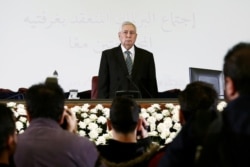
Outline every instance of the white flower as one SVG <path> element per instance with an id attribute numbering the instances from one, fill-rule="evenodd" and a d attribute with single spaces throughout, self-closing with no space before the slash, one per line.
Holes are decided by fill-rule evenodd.
<path id="1" fill-rule="evenodd" d="M 167 103 L 166 102 L 165 107 L 169 109 L 173 109 L 175 107 L 173 103 Z"/>
<path id="2" fill-rule="evenodd" d="M 82 113 L 81 116 L 83 118 L 87 118 L 88 117 L 88 113 Z"/>
<path id="3" fill-rule="evenodd" d="M 92 113 L 96 114 L 98 111 L 98 109 L 96 108 L 92 108 L 91 110 L 90 108 L 90 113 Z"/>
<path id="4" fill-rule="evenodd" d="M 87 125 L 85 122 L 81 121 L 78 123 L 78 124 L 81 129 L 85 129 Z"/>
<path id="5" fill-rule="evenodd" d="M 108 108 L 104 108 L 103 111 L 104 116 L 107 118 L 109 118 L 110 109 Z"/>
<path id="6" fill-rule="evenodd" d="M 171 143 L 173 140 L 173 139 L 169 137 L 165 140 L 165 144 Z"/>
<path id="7" fill-rule="evenodd" d="M 141 108 L 141 113 L 147 113 L 147 109 L 143 108 Z"/>
<path id="8" fill-rule="evenodd" d="M 14 108 L 16 107 L 16 103 L 14 102 L 8 102 L 7 105 L 7 107 Z"/>
<path id="9" fill-rule="evenodd" d="M 159 123 L 157 127 L 157 131 L 160 132 L 162 132 L 166 130 L 167 128 L 165 124 L 163 123 Z"/>
<path id="10" fill-rule="evenodd" d="M 19 118 L 19 122 L 20 121 L 24 123 L 28 122 L 27 121 L 27 117 L 22 116 Z"/>
<path id="11" fill-rule="evenodd" d="M 156 124 L 155 123 L 151 123 L 149 124 L 150 128 L 151 131 L 155 131 L 156 129 Z"/>
<path id="12" fill-rule="evenodd" d="M 90 122 L 88 125 L 88 129 L 91 130 L 96 130 L 98 127 L 98 125 L 94 123 Z"/>
<path id="13" fill-rule="evenodd" d="M 97 104 L 95 108 L 99 110 L 103 110 L 104 108 L 101 104 Z"/>
<path id="14" fill-rule="evenodd" d="M 154 113 L 155 112 L 155 108 L 151 106 L 152 107 L 148 107 L 147 110 L 149 113 Z"/>
<path id="15" fill-rule="evenodd" d="M 169 136 L 170 138 L 174 139 L 178 133 L 175 132 L 171 132 Z"/>
<path id="16" fill-rule="evenodd" d="M 16 108 L 23 109 L 25 110 L 25 105 L 23 104 L 18 104 L 17 103 Z M 26 114 L 26 111 L 25 112 Z"/>
<path id="17" fill-rule="evenodd" d="M 161 139 L 165 139 L 170 135 L 170 131 L 166 129 L 167 130 L 163 130 L 161 134 L 160 132 L 160 135 Z"/>
<path id="18" fill-rule="evenodd" d="M 180 110 L 180 106 L 178 105 L 175 106 L 177 107 L 172 108 L 171 113 L 172 115 L 179 114 Z"/>
<path id="19" fill-rule="evenodd" d="M 103 136 L 99 136 L 96 141 L 96 145 L 102 144 L 106 144 L 106 138 Z"/>
<path id="20" fill-rule="evenodd" d="M 103 134 L 103 137 L 107 140 L 112 138 L 112 134 L 111 131 L 106 132 L 108 133 Z"/>
<path id="21" fill-rule="evenodd" d="M 103 129 L 99 127 L 97 129 L 98 134 L 101 134 L 103 131 Z"/>
<path id="22" fill-rule="evenodd" d="M 91 130 L 88 134 L 90 138 L 90 139 L 94 140 L 92 139 L 97 139 L 97 138 L 99 134 L 96 130 Z"/>
<path id="23" fill-rule="evenodd" d="M 14 109 L 12 109 L 13 113 L 16 118 L 19 116 L 19 112 L 18 114 Z"/>
<path id="24" fill-rule="evenodd" d="M 97 115 L 95 114 L 90 114 L 89 118 L 90 118 L 91 121 L 93 121 L 97 120 Z"/>
<path id="25" fill-rule="evenodd" d="M 221 112 L 221 111 L 225 110 L 224 109 L 227 105 L 228 104 L 224 101 L 221 101 L 217 106 L 217 110 Z"/>
<path id="26" fill-rule="evenodd" d="M 160 110 L 161 108 L 159 104 L 154 104 L 150 107 L 152 107 L 156 109 Z"/>
<path id="27" fill-rule="evenodd" d="M 163 111 L 162 109 L 162 115 L 164 116 L 168 116 L 166 117 L 170 116 L 171 113 L 170 112 L 168 109 L 164 109 Z"/>
<path id="28" fill-rule="evenodd" d="M 159 121 L 163 119 L 163 114 L 159 113 L 158 112 L 155 116 L 156 120 Z"/>
<path id="29" fill-rule="evenodd" d="M 86 118 L 86 120 L 85 118 L 83 122 L 87 125 L 92 121 L 88 118 Z"/>
<path id="30" fill-rule="evenodd" d="M 148 135 L 151 136 L 157 136 L 158 134 L 158 132 L 156 131 L 152 131 L 148 132 Z"/>
<path id="31" fill-rule="evenodd" d="M 148 119 L 149 115 L 147 112 L 142 112 L 144 113 L 140 113 L 140 116 L 146 119 L 147 117 Z"/>
<path id="32" fill-rule="evenodd" d="M 180 131 L 182 126 L 181 125 L 179 122 L 176 122 L 173 127 L 173 129 L 178 130 L 176 131 Z"/>
<path id="33" fill-rule="evenodd" d="M 78 133 L 80 136 L 86 136 L 86 132 L 83 130 L 79 130 Z"/>
<path id="34" fill-rule="evenodd" d="M 16 128 L 19 132 L 23 127 L 24 129 L 24 125 L 23 122 L 17 121 L 16 122 Z"/>
<path id="35" fill-rule="evenodd" d="M 17 133 L 22 134 L 24 131 L 24 129 L 22 129 Z"/>
<path id="36" fill-rule="evenodd" d="M 172 116 L 172 121 L 175 122 L 179 122 L 180 120 L 179 111 L 175 111 L 173 115 Z"/>
<path id="37" fill-rule="evenodd" d="M 172 121 L 173 120 L 169 117 L 165 117 L 167 118 L 164 118 L 164 122 L 163 122 L 166 128 L 168 129 L 172 127 L 173 126 Z"/>
<path id="38" fill-rule="evenodd" d="M 153 116 L 156 120 L 157 112 L 152 112 L 151 114 L 152 118 Z"/>
<path id="39" fill-rule="evenodd" d="M 90 105 L 89 104 L 85 104 L 82 106 L 80 111 L 83 112 L 88 113 L 89 111 L 89 110 Z"/>
<path id="40" fill-rule="evenodd" d="M 149 118 L 148 116 L 147 122 L 150 124 L 155 124 L 156 120 L 156 118 L 152 116 L 150 116 Z"/>
<path id="41" fill-rule="evenodd" d="M 20 115 L 27 115 L 26 110 L 23 108 L 17 108 L 17 113 Z"/>
<path id="42" fill-rule="evenodd" d="M 71 111 L 75 113 L 80 112 L 81 111 L 81 107 L 79 106 L 75 106 L 71 108 L 70 107 L 70 111 Z"/>
<path id="43" fill-rule="evenodd" d="M 160 135 L 161 139 L 165 139 L 169 136 L 171 132 L 170 133 L 170 128 L 165 125 L 167 124 L 163 123 L 160 123 L 157 128 L 158 132 L 160 132 Z"/>
<path id="44" fill-rule="evenodd" d="M 103 116 L 100 116 L 99 118 L 98 116 L 97 123 L 106 124 L 107 120 L 108 119 Z"/>

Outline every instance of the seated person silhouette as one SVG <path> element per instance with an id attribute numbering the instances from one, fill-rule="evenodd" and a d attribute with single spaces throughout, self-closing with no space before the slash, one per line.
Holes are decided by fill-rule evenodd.
<path id="1" fill-rule="evenodd" d="M 180 106 L 180 119 L 182 126 L 181 130 L 170 144 L 163 148 L 164 153 L 160 152 L 162 158 L 158 158 L 159 162 L 158 166 L 177 166 L 193 166 L 195 163 L 198 157 L 203 144 L 204 139 L 209 127 L 210 123 L 217 118 L 218 114 L 217 110 L 218 96 L 216 91 L 211 84 L 201 81 L 196 81 L 187 85 L 185 89 L 180 93 L 178 99 Z"/>
<path id="2" fill-rule="evenodd" d="M 98 145 L 97 147 L 100 153 L 102 160 L 106 166 L 145 166 L 153 154 L 159 149 L 159 145 L 153 144 L 148 136 L 145 126 L 147 124 L 144 119 L 140 118 L 139 114 L 140 112 L 140 108 L 132 98 L 121 96 L 120 97 L 116 97 L 113 101 L 111 105 L 110 112 L 110 117 L 107 122 L 108 129 L 112 131 L 113 138 L 107 141 L 107 145 Z"/>
<path id="3" fill-rule="evenodd" d="M 0 146 L 0 166 L 3 167 L 14 167 L 13 158 L 14 153 L 16 148 L 17 141 L 16 130 L 14 115 L 11 109 L 5 106 L 7 105 L 0 103 Z"/>

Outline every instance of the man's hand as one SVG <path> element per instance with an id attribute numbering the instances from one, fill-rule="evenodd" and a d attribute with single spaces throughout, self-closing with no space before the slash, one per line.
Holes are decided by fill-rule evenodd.
<path id="1" fill-rule="evenodd" d="M 149 125 L 146 120 L 142 117 L 140 117 L 139 121 L 141 122 L 137 130 L 138 136 L 137 134 L 137 139 L 145 138 L 148 137 L 148 133 Z"/>
<path id="2" fill-rule="evenodd" d="M 70 111 L 69 109 L 65 108 L 65 110 L 64 110 L 60 124 L 61 125 L 62 125 L 64 129 L 68 130 L 70 132 L 76 133 L 77 131 L 77 120 L 74 112 Z"/>

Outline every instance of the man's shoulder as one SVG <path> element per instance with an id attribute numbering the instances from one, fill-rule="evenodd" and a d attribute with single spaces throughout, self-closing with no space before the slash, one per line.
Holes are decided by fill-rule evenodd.
<path id="1" fill-rule="evenodd" d="M 108 49 L 103 50 L 103 53 L 107 53 L 121 50 L 120 46 L 115 46 L 117 47 L 113 47 Z"/>
<path id="2" fill-rule="evenodd" d="M 38 139 L 46 140 L 49 142 L 68 143 L 72 142 L 73 143 L 77 143 L 76 145 L 80 146 L 81 145 L 94 145 L 94 143 L 88 139 L 89 138 L 82 136 L 77 135 L 79 134 L 75 134 L 66 130 L 62 129 L 59 127 L 48 128 L 47 126 L 41 127 L 33 127 L 32 125 L 29 127 L 22 133 L 17 135 L 19 142 L 19 143 L 24 142 L 28 141 L 26 140 L 37 142 L 39 142 L 35 140 Z"/>
<path id="3" fill-rule="evenodd" d="M 130 166 L 147 166 L 147 163 L 148 165 L 150 159 L 155 155 L 159 149 L 159 145 L 155 144 L 150 144 L 147 148 L 137 147 L 136 150 L 128 150 L 124 152 L 124 150 L 119 151 L 115 152 L 111 152 L 108 150 L 108 146 L 99 146 L 99 148 L 105 148 L 105 152 L 104 150 L 99 150 L 101 153 L 102 157 L 102 161 L 108 166 L 112 165 L 121 166 L 125 166 L 123 167 Z M 129 157 L 127 153 L 130 152 L 131 152 L 132 156 L 130 156 L 130 159 L 125 160 L 126 158 L 118 163 L 114 161 L 120 161 L 114 158 L 116 157 L 117 159 L 117 155 L 122 156 Z M 105 153 L 107 154 L 109 155 L 105 155 Z M 140 144 L 136 145 L 139 146 L 139 145 Z M 114 155 L 111 154 L 113 153 Z M 110 156 L 112 157 L 107 157 Z M 125 155 L 122 155 L 123 154 Z"/>
<path id="4" fill-rule="evenodd" d="M 151 51 L 138 47 L 135 46 L 135 52 L 138 53 L 143 53 L 145 56 L 145 54 L 150 55 L 152 56 L 153 54 Z"/>

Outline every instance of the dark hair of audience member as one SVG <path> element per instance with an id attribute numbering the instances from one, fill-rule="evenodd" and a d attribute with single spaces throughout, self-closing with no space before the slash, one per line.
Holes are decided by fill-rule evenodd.
<path id="1" fill-rule="evenodd" d="M 25 97 L 27 110 L 31 120 L 35 118 L 43 117 L 46 118 L 50 118 L 56 121 L 60 120 L 64 110 L 65 98 L 63 89 L 56 83 L 44 83 L 46 84 L 41 83 L 41 84 L 34 85 L 29 88 L 26 94 L 26 99 Z"/>
<path id="2" fill-rule="evenodd" d="M 249 63 L 244 63 L 246 62 L 250 62 L 250 44 L 241 42 L 229 50 L 225 56 L 224 61 L 223 69 L 224 75 L 224 77 L 230 77 L 233 81 L 235 85 L 235 89 L 241 94 L 249 94 L 250 92 L 250 78 L 249 74 L 250 68 Z"/>
<path id="3" fill-rule="evenodd" d="M 113 127 L 117 132 L 126 133 L 128 133 L 134 131 L 137 125 L 139 119 L 139 115 L 140 109 L 138 105 L 137 105 L 135 101 L 129 98 L 123 97 L 118 97 L 113 100 L 110 110 L 110 120 Z M 125 113 L 129 112 L 132 114 L 127 114 Z"/>
<path id="4" fill-rule="evenodd" d="M 9 136 L 14 134 L 16 129 L 15 125 L 15 121 L 13 113 L 5 104 L 1 104 L 0 102 L 0 156 L 4 150 L 8 147 L 7 143 L 8 139 Z"/>
<path id="5" fill-rule="evenodd" d="M 205 137 L 207 132 L 207 129 L 212 121 L 217 118 L 218 111 L 217 110 L 218 99 L 218 95 L 216 91 L 211 84 L 201 81 L 197 81 L 187 85 L 184 91 L 181 92 L 179 96 L 179 102 L 181 107 L 181 111 L 186 122 L 190 122 L 190 126 L 192 133 L 195 137 L 195 139 L 199 144 L 203 143 Z"/>
<path id="6" fill-rule="evenodd" d="M 196 81 L 187 85 L 185 89 L 180 93 L 178 98 L 180 106 L 181 106 L 181 110 L 185 120 L 189 120 L 192 115 L 198 110 L 204 110 L 211 109 L 216 110 L 216 108 L 218 100 L 218 96 L 216 91 L 212 86 L 211 84 L 200 81 Z"/>

